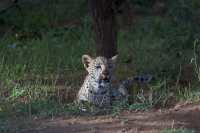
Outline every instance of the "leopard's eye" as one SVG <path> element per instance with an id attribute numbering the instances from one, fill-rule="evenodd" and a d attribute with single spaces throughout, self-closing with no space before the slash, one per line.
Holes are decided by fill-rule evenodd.
<path id="1" fill-rule="evenodd" d="M 101 69 L 101 67 L 102 66 L 98 65 L 97 64 L 96 69 Z"/>

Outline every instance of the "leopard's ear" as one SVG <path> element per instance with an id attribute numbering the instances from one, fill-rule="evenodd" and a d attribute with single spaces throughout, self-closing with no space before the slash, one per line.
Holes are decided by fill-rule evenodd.
<path id="1" fill-rule="evenodd" d="M 117 61 L 118 55 L 116 55 L 111 58 L 110 59 L 111 62 L 115 64 Z"/>
<path id="2" fill-rule="evenodd" d="M 88 55 L 83 55 L 82 58 L 82 63 L 83 63 L 85 68 L 87 69 L 89 66 L 89 65 L 93 59 L 91 59 L 93 58 Z"/>

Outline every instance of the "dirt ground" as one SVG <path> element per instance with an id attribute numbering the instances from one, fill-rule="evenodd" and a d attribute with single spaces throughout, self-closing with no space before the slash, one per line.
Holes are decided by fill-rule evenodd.
<path id="1" fill-rule="evenodd" d="M 194 129 L 198 133 L 200 133 L 200 103 L 195 103 L 197 104 L 177 105 L 170 109 L 154 109 L 149 111 L 141 112 L 137 112 L 123 111 L 119 116 L 115 117 L 110 115 L 104 116 L 94 116 L 88 117 L 84 116 L 74 117 L 62 117 L 51 119 L 39 120 L 35 120 L 31 122 L 36 125 L 38 125 L 33 128 L 29 128 L 21 130 L 22 133 L 158 133 L 163 130 L 167 128 L 183 128 Z"/>

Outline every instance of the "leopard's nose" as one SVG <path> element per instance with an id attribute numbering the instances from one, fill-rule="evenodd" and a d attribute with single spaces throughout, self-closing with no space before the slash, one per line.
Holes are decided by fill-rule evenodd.
<path id="1" fill-rule="evenodd" d="M 107 70 L 105 70 L 101 73 L 106 76 L 109 75 L 109 71 Z"/>
<path id="2" fill-rule="evenodd" d="M 109 82 L 110 81 L 110 77 L 109 72 L 107 69 L 105 69 L 102 71 L 101 78 L 102 80 L 106 82 Z"/>

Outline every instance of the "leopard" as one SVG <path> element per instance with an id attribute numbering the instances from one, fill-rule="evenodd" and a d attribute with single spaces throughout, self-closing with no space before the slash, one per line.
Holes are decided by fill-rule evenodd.
<path id="1" fill-rule="evenodd" d="M 82 56 L 82 62 L 88 74 L 87 75 L 78 93 L 77 98 L 78 103 L 82 103 L 87 102 L 92 104 L 98 107 L 108 107 L 113 104 L 114 101 L 126 100 L 129 96 L 128 91 L 128 87 L 132 84 L 133 84 L 135 80 L 138 80 L 138 77 L 130 77 L 116 85 L 115 86 L 114 81 L 117 79 L 114 75 L 114 71 L 116 67 L 118 55 L 116 55 L 110 58 L 107 58 L 103 56 L 98 56 L 95 58 L 86 54 Z"/>

